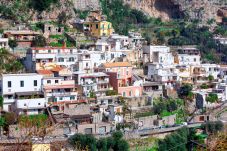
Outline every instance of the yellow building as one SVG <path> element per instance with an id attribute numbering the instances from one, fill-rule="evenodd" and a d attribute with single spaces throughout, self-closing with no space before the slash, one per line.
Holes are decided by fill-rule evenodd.
<path id="1" fill-rule="evenodd" d="M 112 26 L 112 23 L 111 23 L 107 21 L 94 21 L 92 22 L 85 22 L 84 25 L 84 31 L 89 33 L 90 35 L 98 38 L 102 36 L 110 36 L 113 32 L 114 30 Z"/>
<path id="2" fill-rule="evenodd" d="M 50 151 L 51 149 L 50 148 L 50 144 L 33 144 L 32 147 L 32 151 Z"/>

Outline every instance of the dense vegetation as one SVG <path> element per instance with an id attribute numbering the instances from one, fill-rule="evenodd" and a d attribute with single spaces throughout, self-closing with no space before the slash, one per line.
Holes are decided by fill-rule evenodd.
<path id="1" fill-rule="evenodd" d="M 33 9 L 38 11 L 41 12 L 45 10 L 48 10 L 52 4 L 55 4 L 59 2 L 59 0 L 37 0 L 39 1 L 35 0 L 29 0 L 29 2 L 28 6 L 31 8 L 33 8 Z"/>
<path id="2" fill-rule="evenodd" d="M 22 70 L 23 68 L 23 66 L 21 62 L 16 59 L 16 57 L 7 50 L 5 48 L 1 48 L 0 51 L 0 73 L 16 73 Z"/>
<path id="3" fill-rule="evenodd" d="M 116 151 L 127 151 L 129 150 L 129 146 L 127 142 L 123 138 L 123 134 L 119 131 L 117 131 L 113 133 L 112 136 L 104 138 L 96 139 L 93 135 L 85 134 L 86 135 L 80 134 L 76 134 L 73 136 L 69 138 L 69 142 L 75 149 L 80 150 L 103 151 L 113 150 Z"/>
<path id="4" fill-rule="evenodd" d="M 114 28 L 117 33 L 127 35 L 130 28 L 131 29 L 134 23 L 135 24 L 143 24 L 148 23 L 149 20 L 148 19 L 142 12 L 134 9 L 131 9 L 128 5 L 124 5 L 123 1 L 121 0 L 111 0 L 113 1 L 105 0 L 100 0 L 103 13 L 104 14 L 107 16 L 108 20 L 108 21 L 112 22 Z"/>
<path id="5" fill-rule="evenodd" d="M 128 5 L 124 5 L 121 0 L 114 0 L 110 1 L 106 0 L 101 0 L 101 4 L 103 12 L 107 17 L 109 21 L 113 23 L 113 26 L 116 32 L 122 34 L 127 35 L 130 30 L 137 30 L 141 31 L 148 42 L 149 43 L 162 45 L 163 44 L 175 46 L 190 45 L 196 45 L 201 51 L 203 57 L 205 61 L 215 62 L 226 61 L 226 57 L 219 57 L 227 54 L 227 46 L 222 45 L 217 43 L 214 39 L 214 34 L 217 34 L 225 36 L 227 35 L 227 26 L 222 25 L 218 25 L 212 33 L 207 26 L 200 26 L 199 22 L 197 21 L 188 22 L 187 19 L 174 20 L 167 22 L 162 22 L 161 19 L 150 18 L 143 14 L 143 12 L 133 9 L 131 9 Z M 213 22 L 215 20 L 211 20 L 207 23 Z"/>
<path id="6" fill-rule="evenodd" d="M 194 149 L 205 144 L 205 138 L 207 138 L 209 134 L 215 135 L 217 133 L 223 130 L 223 123 L 219 121 L 215 122 L 208 122 L 202 125 L 201 128 L 202 132 L 198 134 L 196 133 L 196 129 L 199 129 L 197 128 L 191 128 L 191 129 L 184 127 L 171 134 L 167 136 L 163 139 L 158 141 L 158 151 L 175 150 L 187 151 L 188 150 L 193 149 L 191 144 L 193 143 L 195 148 Z"/>

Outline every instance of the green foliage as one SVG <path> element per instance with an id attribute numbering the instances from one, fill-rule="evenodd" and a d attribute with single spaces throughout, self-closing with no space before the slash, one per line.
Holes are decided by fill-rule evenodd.
<path id="1" fill-rule="evenodd" d="M 10 39 L 8 43 L 11 48 L 13 49 L 19 45 L 17 43 L 16 40 L 14 40 Z"/>
<path id="2" fill-rule="evenodd" d="M 184 84 L 186 85 L 181 86 L 178 91 L 178 95 L 180 98 L 184 98 L 189 96 L 190 95 L 192 90 L 192 86 L 188 84 Z"/>
<path id="3" fill-rule="evenodd" d="M 212 103 L 214 103 L 218 101 L 218 97 L 217 94 L 213 93 L 209 93 L 207 97 L 206 96 L 206 101 Z"/>
<path id="4" fill-rule="evenodd" d="M 133 27 L 133 24 L 143 24 L 148 22 L 148 18 L 141 12 L 137 10 L 133 9 L 132 9 L 127 5 L 124 4 L 122 0 L 111 0 L 113 1 L 105 0 L 100 0 L 103 14 L 105 14 L 110 22 L 112 22 L 114 28 L 117 33 L 127 35 L 129 30 Z"/>
<path id="5" fill-rule="evenodd" d="M 32 44 L 33 44 L 34 47 L 45 47 L 47 45 L 46 38 L 41 35 L 39 35 L 35 37 Z"/>
<path id="6" fill-rule="evenodd" d="M 185 127 L 182 128 L 171 134 L 167 136 L 162 140 L 159 140 L 158 143 L 158 151 L 164 151 L 169 150 L 173 148 L 175 148 L 172 150 L 181 151 L 187 151 L 188 137 L 189 133 L 187 128 Z"/>
<path id="7" fill-rule="evenodd" d="M 4 126 L 5 124 L 5 118 L 4 117 L 0 117 L 0 127 Z"/>
<path id="8" fill-rule="evenodd" d="M 89 11 L 85 10 L 86 11 L 82 11 L 80 10 L 74 9 L 75 14 L 78 14 L 78 17 L 81 19 L 86 19 L 88 15 Z"/>
<path id="9" fill-rule="evenodd" d="M 40 114 L 38 115 L 28 115 L 30 116 L 24 115 L 20 115 L 18 119 L 19 123 L 20 126 L 24 128 L 35 127 L 42 128 L 40 127 L 45 127 L 46 125 L 48 120 L 48 116 L 44 114 Z"/>
<path id="10" fill-rule="evenodd" d="M 137 118 L 151 116 L 155 114 L 151 111 L 147 111 L 149 112 L 135 113 L 137 114 L 133 117 Z"/>
<path id="11" fill-rule="evenodd" d="M 96 96 L 95 92 L 94 91 L 90 91 L 89 96 L 91 98 L 95 98 Z"/>
<path id="12" fill-rule="evenodd" d="M 13 61 L 9 63 L 4 65 L 5 72 L 10 73 L 15 73 L 22 70 L 24 68 L 21 62 L 16 60 L 13 60 Z"/>
<path id="13" fill-rule="evenodd" d="M 3 105 L 4 101 L 3 96 L 0 96 L 0 107 L 3 108 Z"/>
<path id="14" fill-rule="evenodd" d="M 9 125 L 13 124 L 17 121 L 17 117 L 15 113 L 13 112 L 6 112 L 4 115 L 5 120 L 5 124 Z"/>
<path id="15" fill-rule="evenodd" d="M 214 80 L 214 76 L 210 75 L 209 74 L 208 79 L 209 81 L 213 81 Z"/>
<path id="16" fill-rule="evenodd" d="M 220 25 L 216 27 L 214 33 L 217 34 L 224 36 L 227 36 L 227 27 L 222 25 Z"/>
<path id="17" fill-rule="evenodd" d="M 0 73 L 14 73 L 19 71 L 23 69 L 23 66 L 20 61 L 16 60 L 16 59 L 9 51 L 4 48 L 1 48 L 0 51 Z"/>
<path id="18" fill-rule="evenodd" d="M 108 90 L 107 92 L 106 90 L 106 95 L 109 96 L 118 95 L 118 92 L 115 90 Z"/>
<path id="19" fill-rule="evenodd" d="M 59 0 L 38 0 L 40 1 L 34 0 L 29 0 L 29 4 L 28 4 L 30 8 L 32 8 L 37 11 L 41 12 L 49 9 L 52 4 L 55 4 L 59 2 Z"/>
<path id="20" fill-rule="evenodd" d="M 82 135 L 84 134 L 76 134 L 69 138 L 69 143 L 75 147 L 76 149 L 85 150 L 89 149 L 87 150 L 97 151 L 95 150 L 104 151 L 112 150 L 119 151 L 127 151 L 129 150 L 129 146 L 127 142 L 123 138 L 123 134 L 119 131 L 115 132 L 114 132 L 111 137 L 103 138 L 97 140 L 93 135 L 87 135 L 89 134 Z"/>
<path id="21" fill-rule="evenodd" d="M 223 130 L 224 126 L 224 124 L 220 121 L 209 121 L 207 122 L 201 126 L 204 130 L 206 130 L 207 133 L 212 133 L 213 134 L 218 132 L 222 130 Z"/>
<path id="22" fill-rule="evenodd" d="M 50 35 L 49 38 L 56 39 L 60 40 L 65 38 L 64 35 Z"/>
<path id="23" fill-rule="evenodd" d="M 161 99 L 157 100 L 154 102 L 153 108 L 154 114 L 158 114 L 158 115 L 162 113 L 163 111 L 166 112 L 172 112 L 176 110 L 177 110 L 179 105 L 177 104 L 176 100 L 172 99 L 165 100 Z"/>
<path id="24" fill-rule="evenodd" d="M 208 89 L 210 87 L 208 85 L 203 83 L 200 87 L 202 89 Z"/>

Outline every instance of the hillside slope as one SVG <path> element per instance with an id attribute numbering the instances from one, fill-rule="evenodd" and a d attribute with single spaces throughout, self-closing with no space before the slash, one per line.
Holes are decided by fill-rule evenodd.
<path id="1" fill-rule="evenodd" d="M 159 17 L 163 19 L 164 20 L 168 20 L 172 18 L 187 17 L 191 19 L 196 19 L 201 21 L 205 23 L 206 22 L 211 19 L 214 19 L 219 22 L 221 21 L 222 17 L 227 17 L 227 16 L 223 16 L 223 12 L 225 14 L 227 7 L 227 0 L 123 0 L 132 7 L 141 10 L 147 14 L 148 14 L 153 17 Z"/>

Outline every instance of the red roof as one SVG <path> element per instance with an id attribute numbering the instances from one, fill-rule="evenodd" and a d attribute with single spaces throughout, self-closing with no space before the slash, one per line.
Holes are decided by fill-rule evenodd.
<path id="1" fill-rule="evenodd" d="M 49 70 L 37 70 L 37 73 L 43 75 L 48 75 L 53 74 L 53 72 Z"/>

